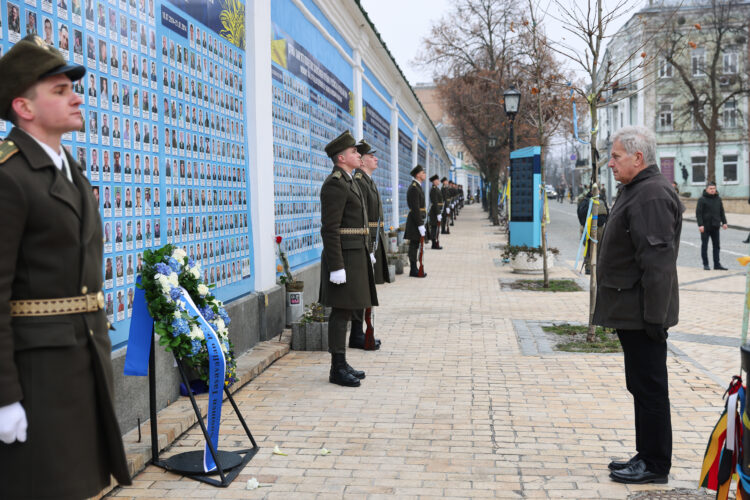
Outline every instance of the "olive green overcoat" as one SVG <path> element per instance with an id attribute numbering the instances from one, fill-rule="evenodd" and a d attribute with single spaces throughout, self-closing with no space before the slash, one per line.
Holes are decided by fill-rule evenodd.
<path id="1" fill-rule="evenodd" d="M 404 238 L 413 241 L 419 241 L 421 237 L 418 227 L 424 225 L 426 213 L 425 204 L 425 196 L 420 183 L 413 179 L 407 190 L 407 203 L 409 210 L 406 223 Z"/>
<path id="2" fill-rule="evenodd" d="M 367 210 L 369 222 L 370 240 L 371 245 L 370 250 L 374 252 L 376 259 L 374 267 L 374 277 L 376 284 L 382 284 L 390 281 L 387 265 L 387 258 L 385 246 L 387 242 L 384 230 L 385 223 L 383 215 L 383 209 L 380 194 L 374 181 L 367 173 L 358 170 L 353 177 L 363 196 Z M 377 248 L 374 247 L 377 240 Z"/>

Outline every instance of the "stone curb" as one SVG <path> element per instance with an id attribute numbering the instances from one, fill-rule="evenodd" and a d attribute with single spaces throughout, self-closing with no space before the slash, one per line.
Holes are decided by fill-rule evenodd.
<path id="1" fill-rule="evenodd" d="M 287 329 L 280 336 L 257 344 L 249 351 L 237 359 L 237 381 L 230 390 L 233 394 L 237 392 L 271 365 L 290 351 L 291 331 Z M 157 413 L 158 419 L 159 450 L 163 451 L 176 441 L 196 423 L 197 419 L 189 399 L 185 397 L 181 397 Z M 151 458 L 150 421 L 141 423 L 141 442 L 138 442 L 138 432 L 137 428 L 123 435 L 123 439 L 128 463 L 129 473 L 133 477 L 147 467 Z M 207 394 L 196 396 L 197 403 L 205 417 L 207 402 Z M 113 482 L 96 496 L 90 500 L 100 499 L 113 490 L 117 485 Z"/>

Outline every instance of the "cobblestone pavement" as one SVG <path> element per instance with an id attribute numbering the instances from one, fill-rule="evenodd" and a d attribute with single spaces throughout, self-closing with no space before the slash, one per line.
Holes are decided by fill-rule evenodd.
<path id="1" fill-rule="evenodd" d="M 519 278 L 500 262 L 498 247 L 506 237 L 487 223 L 479 205 L 466 206 L 449 235 L 441 235 L 442 251 L 425 250 L 426 279 L 414 279 L 400 275 L 395 283 L 379 287 L 380 306 L 376 315 L 377 335 L 384 343 L 378 352 L 348 351 L 350 364 L 368 373 L 360 388 L 343 388 L 328 383 L 329 354 L 292 351 L 234 395 L 262 448 L 229 489 L 214 488 L 149 467 L 135 478 L 134 486 L 113 491 L 117 498 L 368 498 L 625 498 L 637 492 L 665 490 L 665 486 L 626 486 L 609 481 L 607 463 L 613 458 L 629 457 L 634 451 L 632 400 L 626 391 L 621 355 L 569 354 L 534 348 L 534 325 L 540 322 L 586 322 L 589 292 L 555 293 L 503 290 L 500 282 Z M 695 489 L 708 435 L 719 415 L 724 387 L 739 362 L 736 338 L 742 315 L 743 276 L 680 268 L 682 320 L 672 334 L 668 364 L 674 432 L 674 462 L 668 488 Z M 245 448 L 242 430 L 231 413 L 225 410 L 221 449 Z M 194 427 L 164 455 L 200 448 L 200 431 Z M 578 278 L 569 262 L 576 256 L 563 255 L 552 271 L 552 278 Z M 264 487 L 247 491 L 245 482 L 255 476 Z M 273 455 L 275 444 L 288 456 Z M 323 446 L 332 454 L 321 456 Z"/>

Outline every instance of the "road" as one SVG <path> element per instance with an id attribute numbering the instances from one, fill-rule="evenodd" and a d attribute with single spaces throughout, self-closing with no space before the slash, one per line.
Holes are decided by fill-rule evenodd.
<path id="1" fill-rule="evenodd" d="M 549 226 L 548 240 L 551 246 L 560 249 L 562 260 L 575 260 L 580 238 L 580 226 L 576 213 L 575 205 L 568 202 L 560 203 L 554 200 L 550 200 L 549 205 L 551 222 Z M 735 258 L 750 254 L 747 244 L 741 242 L 747 236 L 747 232 L 729 228 L 721 231 L 721 264 L 728 268 L 730 273 L 744 271 Z M 682 230 L 680 251 L 678 259 L 678 266 L 702 268 L 700 253 L 701 240 L 696 223 L 692 221 L 684 221 Z M 712 266 L 712 258 L 711 249 L 709 243 L 709 261 Z"/>

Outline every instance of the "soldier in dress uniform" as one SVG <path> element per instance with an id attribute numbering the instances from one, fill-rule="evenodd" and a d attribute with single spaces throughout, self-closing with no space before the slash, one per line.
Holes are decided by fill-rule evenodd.
<path id="1" fill-rule="evenodd" d="M 426 214 L 425 203 L 425 196 L 421 184 L 425 180 L 426 176 L 424 169 L 421 165 L 417 165 L 409 172 L 413 179 L 407 191 L 407 203 L 409 210 L 406 223 L 404 238 L 409 240 L 409 248 L 408 253 L 410 264 L 410 277 L 420 277 L 418 271 L 417 255 L 420 244 L 420 239 L 426 235 L 425 218 Z M 425 272 L 423 277 L 427 277 Z"/>
<path id="2" fill-rule="evenodd" d="M 361 310 L 378 305 L 373 268 L 375 257 L 371 252 L 367 209 L 358 185 L 353 181 L 353 171 L 361 165 L 361 157 L 356 147 L 356 141 L 347 130 L 325 146 L 325 151 L 334 163 L 333 171 L 325 180 L 320 190 L 321 208 L 321 233 L 322 239 L 320 301 L 323 305 L 332 307 L 328 328 L 329 350 L 333 356 L 329 379 L 330 383 L 357 388 L 365 375 L 363 371 L 354 370 L 346 361 L 346 341 L 347 325 L 354 310 Z"/>
<path id="3" fill-rule="evenodd" d="M 438 188 L 439 180 L 439 175 L 433 175 L 430 179 L 432 186 L 430 192 L 430 208 L 429 213 L 430 231 L 432 242 L 431 249 L 442 249 L 438 242 L 440 231 L 440 223 L 442 219 L 443 204 L 443 200 L 440 189 Z"/>
<path id="4" fill-rule="evenodd" d="M 447 178 L 443 177 L 441 180 L 442 185 L 441 189 L 441 193 L 443 200 L 444 204 L 443 208 L 442 229 L 442 234 L 450 234 L 450 230 L 448 224 L 451 212 L 450 205 L 450 199 L 449 182 Z"/>
<path id="5" fill-rule="evenodd" d="M 384 220 L 382 202 L 377 186 L 372 178 L 372 174 L 378 167 L 378 159 L 375 155 L 376 151 L 372 149 L 368 143 L 363 140 L 356 147 L 361 156 L 361 165 L 355 173 L 354 180 L 363 196 L 368 213 L 371 250 L 375 256 L 374 271 L 375 284 L 382 284 L 391 281 L 388 271 L 385 244 Z M 364 318 L 364 310 L 355 310 L 352 315 L 351 330 L 349 341 L 349 348 L 365 349 L 365 334 L 363 326 Z M 380 339 L 375 339 L 374 351 L 380 348 L 381 343 Z"/>
<path id="6" fill-rule="evenodd" d="M 110 483 L 111 474 L 121 484 L 131 484 L 114 406 L 110 341 L 102 291 L 103 237 L 102 226 L 92 188 L 79 165 L 61 145 L 62 134 L 80 129 L 83 121 L 79 108 L 82 101 L 71 86 L 85 74 L 84 66 L 69 65 L 58 51 L 33 34 L 17 42 L 0 61 L 0 119 L 10 120 L 15 126 L 0 147 L 0 286 L 0 494 L 3 499 L 78 499 L 94 496 Z"/>

